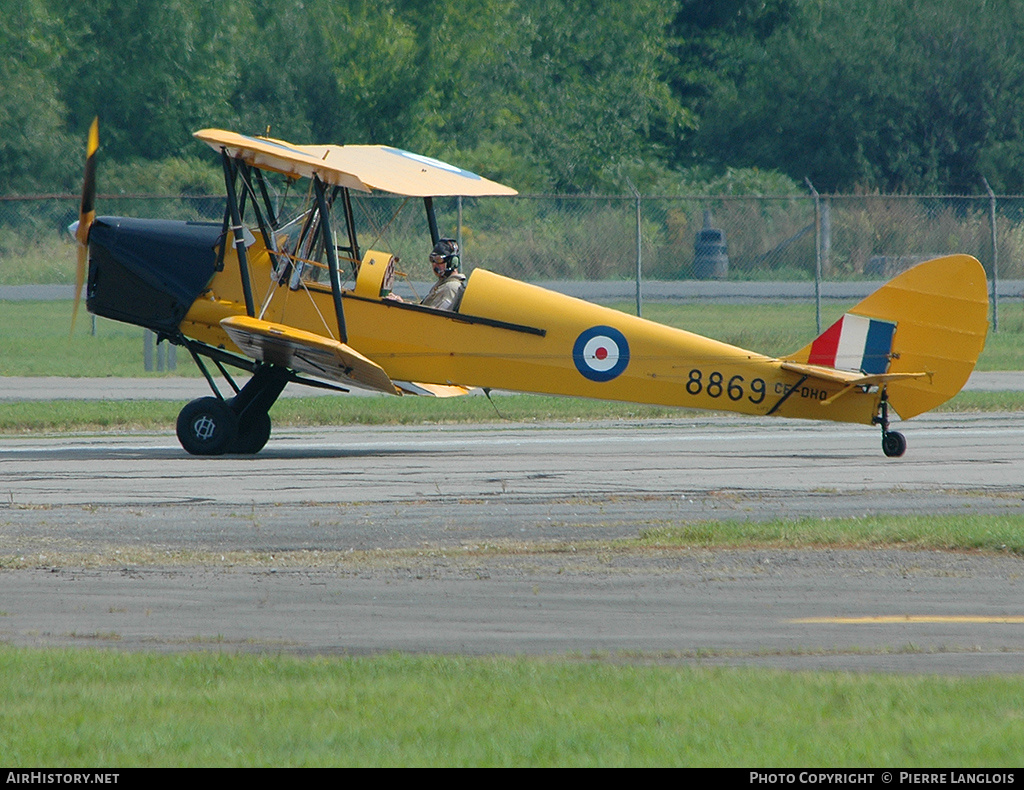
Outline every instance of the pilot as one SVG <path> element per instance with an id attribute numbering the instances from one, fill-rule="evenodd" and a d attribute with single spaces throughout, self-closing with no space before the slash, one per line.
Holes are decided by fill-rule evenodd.
<path id="1" fill-rule="evenodd" d="M 458 245 L 455 240 L 446 238 L 438 240 L 429 256 L 429 260 L 433 270 L 438 279 L 420 305 L 444 310 L 457 311 L 466 285 L 466 277 L 458 271 L 460 263 Z"/>

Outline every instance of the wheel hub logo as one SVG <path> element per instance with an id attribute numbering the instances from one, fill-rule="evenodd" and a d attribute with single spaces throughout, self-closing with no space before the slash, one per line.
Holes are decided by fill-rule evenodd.
<path id="1" fill-rule="evenodd" d="M 573 360 L 578 371 L 587 379 L 598 382 L 606 382 L 618 377 L 628 366 L 630 355 L 628 342 L 621 332 L 609 326 L 596 326 L 582 332 L 575 342 L 573 350 Z"/>
<path id="2" fill-rule="evenodd" d="M 212 438 L 216 430 L 216 423 L 206 415 L 204 415 L 194 422 L 193 426 L 196 438 L 201 441 L 207 441 Z"/>

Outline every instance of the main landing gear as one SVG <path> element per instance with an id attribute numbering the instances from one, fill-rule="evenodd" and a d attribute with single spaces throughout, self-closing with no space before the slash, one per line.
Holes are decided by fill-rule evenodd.
<path id="1" fill-rule="evenodd" d="M 227 453 L 253 455 L 259 452 L 265 445 L 271 434 L 269 411 L 292 376 L 287 369 L 271 365 L 262 365 L 257 367 L 252 377 L 234 397 L 226 400 L 219 396 L 199 398 L 188 403 L 179 414 L 176 427 L 178 439 L 185 450 L 194 455 L 209 456 Z"/>
<path id="2" fill-rule="evenodd" d="M 902 433 L 889 430 L 887 391 L 883 388 L 879 405 L 879 414 L 873 418 L 873 424 L 881 426 L 882 436 L 882 451 L 888 457 L 900 457 L 905 453 L 907 445 L 906 439 Z"/>

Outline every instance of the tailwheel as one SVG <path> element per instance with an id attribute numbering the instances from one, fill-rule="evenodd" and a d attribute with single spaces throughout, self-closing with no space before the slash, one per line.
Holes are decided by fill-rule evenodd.
<path id="1" fill-rule="evenodd" d="M 900 457 L 905 453 L 907 445 L 905 437 L 901 433 L 893 431 L 884 431 L 882 435 L 882 445 L 883 453 L 888 457 Z"/>
<path id="2" fill-rule="evenodd" d="M 879 414 L 873 418 L 873 423 L 881 427 L 882 435 L 882 447 L 884 455 L 888 457 L 900 457 L 905 453 L 907 445 L 906 439 L 901 433 L 894 431 L 889 431 L 888 406 L 887 392 L 883 387 L 879 404 Z"/>
<path id="3" fill-rule="evenodd" d="M 250 417 L 246 415 L 240 419 L 236 436 L 228 452 L 238 454 L 253 455 L 259 452 L 266 444 L 271 434 L 271 420 L 267 412 L 260 411 Z"/>
<path id="4" fill-rule="evenodd" d="M 219 455 L 227 452 L 238 436 L 238 417 L 224 401 L 216 397 L 205 397 L 191 401 L 180 412 L 177 421 L 176 430 L 179 441 L 184 449 L 192 455 L 208 456 Z"/>

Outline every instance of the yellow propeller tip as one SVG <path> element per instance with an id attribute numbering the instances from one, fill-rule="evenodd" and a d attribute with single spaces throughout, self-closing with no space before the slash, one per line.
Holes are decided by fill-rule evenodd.
<path id="1" fill-rule="evenodd" d="M 97 151 L 99 146 L 98 125 L 98 116 L 93 119 L 89 129 L 87 145 L 87 156 L 91 156 Z"/>

